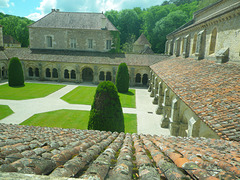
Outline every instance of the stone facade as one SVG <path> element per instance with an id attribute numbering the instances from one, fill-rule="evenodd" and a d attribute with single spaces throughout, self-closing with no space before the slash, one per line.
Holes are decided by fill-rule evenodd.
<path id="1" fill-rule="evenodd" d="M 166 54 L 185 57 L 191 57 L 199 60 L 202 59 L 206 59 L 215 60 L 219 63 L 223 63 L 228 61 L 234 63 L 240 63 L 240 51 L 239 49 L 240 43 L 239 39 L 240 35 L 240 2 L 237 0 L 221 0 L 214 4 L 201 10 L 194 13 L 194 19 L 188 23 L 167 36 L 168 42 L 167 40 L 165 51 Z"/>
<path id="2" fill-rule="evenodd" d="M 3 44 L 5 48 L 12 47 L 19 47 L 17 48 L 21 47 L 21 43 L 20 43 L 11 36 L 9 35 L 4 35 L 3 38 Z"/>

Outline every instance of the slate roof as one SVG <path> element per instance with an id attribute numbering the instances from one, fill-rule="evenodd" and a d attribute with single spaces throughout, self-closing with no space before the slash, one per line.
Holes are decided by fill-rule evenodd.
<path id="1" fill-rule="evenodd" d="M 151 45 L 144 34 L 142 33 L 140 37 L 134 42 L 134 45 L 143 45 L 147 44 L 148 45 L 151 47 Z"/>
<path id="2" fill-rule="evenodd" d="M 96 30 L 100 30 L 103 28 L 102 25 L 102 19 L 106 19 L 106 26 L 107 30 L 114 31 L 118 31 L 114 25 L 108 20 L 104 14 L 100 13 L 89 13 L 69 12 L 61 12 L 53 11 L 41 19 L 29 26 L 31 28 L 54 28 L 75 29 Z"/>
<path id="3" fill-rule="evenodd" d="M 160 62 L 149 67 L 185 102 L 200 118 L 204 122 L 223 139 L 240 141 L 240 70 L 240 65 L 228 63 L 222 64 L 217 64 L 213 61 L 205 60 L 198 61 L 190 58 L 185 59 L 181 58 L 175 58 Z"/>
<path id="4" fill-rule="evenodd" d="M 20 43 L 11 36 L 9 35 L 4 35 L 3 38 L 3 43 L 6 44 L 22 44 Z"/>
<path id="5" fill-rule="evenodd" d="M 142 135 L 100 131 L 39 127 L 14 125 L 0 124 L 0 172 L 0 176 L 4 177 L 3 172 L 44 175 L 51 177 L 71 177 L 85 179 L 112 179 L 116 180 L 135 179 L 164 179 L 199 179 L 203 180 L 218 179 L 235 179 L 240 178 L 240 142 L 200 138 L 166 137 L 160 136 Z M 15 173 L 12 177 L 16 177 Z"/>
<path id="6" fill-rule="evenodd" d="M 123 62 L 127 63 L 127 65 L 140 66 L 149 66 L 162 60 L 167 58 L 167 56 L 153 55 L 146 55 L 124 54 L 103 53 L 89 52 L 71 51 L 67 51 L 35 50 L 32 51 L 28 48 L 7 48 L 4 52 L 8 58 L 17 57 L 21 60 L 30 61 L 47 62 L 45 61 L 58 62 L 76 63 L 97 64 L 118 65 Z"/>

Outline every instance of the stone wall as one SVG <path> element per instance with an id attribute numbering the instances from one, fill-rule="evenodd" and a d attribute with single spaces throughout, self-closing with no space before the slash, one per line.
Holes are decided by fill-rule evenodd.
<path id="1" fill-rule="evenodd" d="M 176 136 L 189 137 L 202 137 L 219 139 L 219 136 L 204 123 L 191 109 L 191 108 L 184 103 L 165 82 L 152 71 L 150 73 L 149 88 L 150 96 L 153 97 L 153 103 L 158 105 L 156 110 L 156 114 L 162 115 L 161 124 L 159 125 L 163 128 L 168 128 L 170 132 L 170 135 Z"/>
<path id="2" fill-rule="evenodd" d="M 225 4 L 226 8 L 236 2 L 236 4 L 231 11 L 223 12 L 221 15 L 215 16 L 207 21 L 204 21 L 198 24 L 198 18 L 194 24 L 187 27 L 172 34 L 167 37 L 168 41 L 167 41 L 165 50 L 166 54 L 185 57 L 191 57 L 199 60 L 202 59 L 207 59 L 214 60 L 219 63 L 223 63 L 228 61 L 235 63 L 240 63 L 240 40 L 239 42 L 240 34 L 240 23 L 239 25 L 240 17 L 240 2 L 235 0 L 231 0 L 231 3 L 229 4 L 230 1 L 223 1 L 219 4 L 208 9 L 202 12 L 212 14 L 217 11 Z M 207 14 L 200 13 L 199 16 L 202 14 L 202 19 L 207 18 Z"/>
<path id="3" fill-rule="evenodd" d="M 85 30 L 63 29 L 54 29 L 48 28 L 50 29 L 42 28 L 29 28 L 30 46 L 31 49 L 59 49 L 72 50 L 91 51 L 95 51 L 104 52 L 109 51 L 106 46 L 106 42 L 107 40 L 111 40 L 113 44 L 111 32 L 106 30 Z M 52 47 L 48 47 L 47 44 L 47 36 L 53 37 L 52 38 Z M 71 39 L 75 39 L 76 41 L 76 47 L 71 47 Z M 88 45 L 90 38 L 92 41 L 92 48 L 89 48 L 89 43 Z"/>

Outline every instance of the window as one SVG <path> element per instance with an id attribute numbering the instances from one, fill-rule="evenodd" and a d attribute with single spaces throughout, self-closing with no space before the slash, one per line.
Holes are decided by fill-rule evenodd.
<path id="1" fill-rule="evenodd" d="M 92 39 L 88 39 L 88 48 L 91 49 L 93 48 L 93 40 Z"/>
<path id="2" fill-rule="evenodd" d="M 71 39 L 70 42 L 70 47 L 72 48 L 76 48 L 76 39 Z"/>
<path id="3" fill-rule="evenodd" d="M 75 70 L 71 70 L 71 79 L 76 79 L 76 74 Z"/>
<path id="4" fill-rule="evenodd" d="M 39 69 L 37 68 L 35 68 L 35 76 L 38 77 L 39 77 Z"/>
<path id="5" fill-rule="evenodd" d="M 47 36 L 46 39 L 47 43 L 47 47 L 52 47 L 52 37 L 51 36 Z"/>
<path id="6" fill-rule="evenodd" d="M 103 80 L 105 80 L 105 76 L 103 71 L 101 71 L 99 76 L 99 80 L 105 81 Z"/>
<path id="7" fill-rule="evenodd" d="M 111 72 L 107 72 L 106 77 L 106 81 L 111 81 L 112 79 Z"/>
<path id="8" fill-rule="evenodd" d="M 58 78 L 58 72 L 56 68 L 53 68 L 52 75 L 53 78 Z"/>
<path id="9" fill-rule="evenodd" d="M 106 49 L 111 49 L 111 40 L 107 40 L 106 43 Z"/>
<path id="10" fill-rule="evenodd" d="M 49 68 L 47 68 L 46 71 L 46 77 L 49 78 L 51 77 L 51 73 Z"/>
<path id="11" fill-rule="evenodd" d="M 30 67 L 28 71 L 29 72 L 29 76 L 32 77 L 33 75 L 33 69 Z"/>
<path id="12" fill-rule="evenodd" d="M 141 74 L 139 73 L 136 74 L 135 82 L 137 83 L 141 83 Z"/>
<path id="13" fill-rule="evenodd" d="M 65 79 L 69 79 L 69 72 L 66 68 L 64 71 L 64 77 Z"/>

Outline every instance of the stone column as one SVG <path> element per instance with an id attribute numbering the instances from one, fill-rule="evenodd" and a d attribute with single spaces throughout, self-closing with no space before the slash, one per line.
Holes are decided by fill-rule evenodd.
<path id="1" fill-rule="evenodd" d="M 190 36 L 188 35 L 184 37 L 184 46 L 183 57 L 187 58 L 188 56 L 189 58 L 190 44 Z"/>
<path id="2" fill-rule="evenodd" d="M 115 84 L 116 78 L 117 67 L 112 67 L 112 71 L 113 73 L 112 78 L 113 76 L 113 81 Z"/>
<path id="3" fill-rule="evenodd" d="M 151 90 L 150 97 L 154 97 L 154 84 L 155 78 L 154 74 L 152 74 L 151 83 Z"/>
<path id="4" fill-rule="evenodd" d="M 152 103 L 154 104 L 158 104 L 158 88 L 157 77 L 155 77 L 154 82 L 153 93 L 154 91 L 154 98 Z"/>
<path id="5" fill-rule="evenodd" d="M 180 54 L 180 38 L 177 38 L 175 41 L 175 54 L 177 58 Z"/>
<path id="6" fill-rule="evenodd" d="M 93 81 L 94 84 L 98 84 L 99 80 L 98 82 L 98 73 L 99 75 L 98 70 L 98 66 L 94 66 L 94 69 L 93 76 L 94 74 Z"/>
<path id="7" fill-rule="evenodd" d="M 156 110 L 156 114 L 160 114 L 159 115 L 163 113 L 163 108 L 162 103 L 163 105 L 164 95 L 162 86 L 162 82 L 159 82 L 158 85 L 158 106 Z"/>
<path id="8" fill-rule="evenodd" d="M 206 34 L 205 30 L 203 30 L 199 32 L 197 36 L 197 40 L 196 51 L 195 55 L 197 60 L 200 60 L 204 58 L 205 52 L 205 48 Z"/>
<path id="9" fill-rule="evenodd" d="M 152 76 L 152 72 L 153 73 L 151 69 L 150 71 L 150 76 L 148 81 L 149 81 L 148 93 L 149 92 L 151 92 L 152 88 L 151 90 L 152 86 L 152 78 L 151 80 Z"/>
<path id="10" fill-rule="evenodd" d="M 57 64 L 58 78 L 58 82 L 62 82 L 62 73 L 61 64 Z"/>
<path id="11" fill-rule="evenodd" d="M 80 83 L 80 68 L 78 64 L 76 64 L 75 68 L 76 66 L 76 83 Z"/>
<path id="12" fill-rule="evenodd" d="M 177 136 L 178 136 L 179 130 L 179 110 L 178 103 L 179 105 L 179 100 L 180 99 L 176 98 L 172 100 L 171 113 L 170 120 L 169 118 L 170 122 L 170 135 Z"/>
<path id="13" fill-rule="evenodd" d="M 171 121 L 169 121 L 171 110 L 171 104 L 169 98 L 169 90 L 167 87 L 164 91 L 164 100 L 162 105 L 163 107 L 163 116 L 161 120 L 161 127 L 164 128 L 169 128 L 169 122 Z"/>
<path id="14" fill-rule="evenodd" d="M 173 40 L 170 40 L 170 50 L 169 55 L 173 55 L 174 44 Z"/>
<path id="15" fill-rule="evenodd" d="M 130 86 L 134 86 L 135 82 L 134 84 L 134 80 L 135 68 L 132 67 L 130 70 Z"/>

